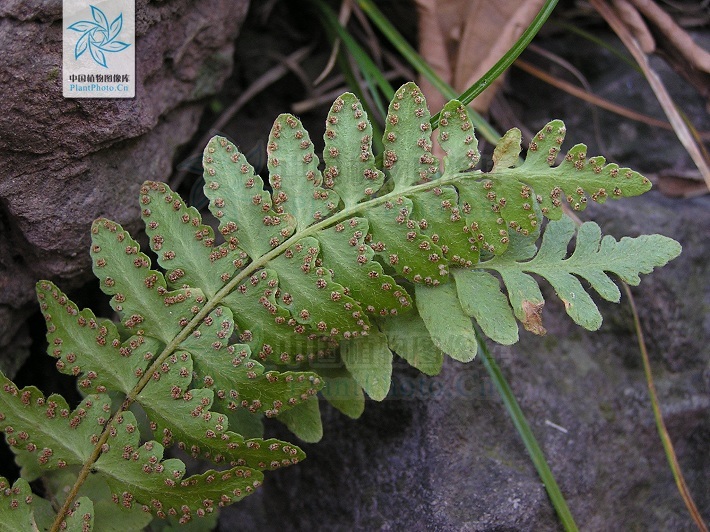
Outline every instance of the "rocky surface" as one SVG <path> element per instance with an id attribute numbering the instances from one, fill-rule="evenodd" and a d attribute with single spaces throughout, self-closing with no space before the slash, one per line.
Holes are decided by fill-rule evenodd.
<path id="1" fill-rule="evenodd" d="M 66 291 L 85 283 L 90 265 L 87 252 L 90 222 L 103 215 L 136 229 L 139 214 L 136 200 L 139 186 L 145 179 L 166 180 L 170 175 L 176 150 L 193 136 L 208 95 L 218 92 L 231 69 L 235 38 L 246 14 L 248 1 L 136 0 L 136 99 L 63 99 L 61 85 L 62 1 L 14 0 L 0 4 L 0 80 L 3 90 L 0 106 L 0 344 L 4 369 L 14 371 L 26 353 L 25 317 L 36 310 L 34 283 L 41 278 L 56 280 Z"/>

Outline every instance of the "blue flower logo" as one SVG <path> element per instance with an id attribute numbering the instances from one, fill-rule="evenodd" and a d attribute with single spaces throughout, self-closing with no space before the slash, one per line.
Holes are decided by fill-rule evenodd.
<path id="1" fill-rule="evenodd" d="M 122 13 L 109 24 L 108 19 L 101 9 L 90 5 L 93 21 L 78 21 L 67 28 L 82 34 L 75 47 L 75 59 L 78 59 L 88 51 L 95 62 L 101 66 L 107 68 L 105 52 L 114 53 L 126 49 L 130 44 L 116 40 L 121 31 L 123 23 Z"/>

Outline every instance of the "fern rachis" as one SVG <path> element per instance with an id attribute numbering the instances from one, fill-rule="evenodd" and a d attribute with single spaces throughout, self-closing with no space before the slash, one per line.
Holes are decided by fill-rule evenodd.
<path id="1" fill-rule="evenodd" d="M 422 94 L 414 84 L 406 84 L 391 102 L 384 134 L 383 170 L 377 167 L 371 148 L 372 129 L 360 104 L 351 93 L 338 97 L 327 118 L 323 172 L 307 133 L 295 117 L 283 114 L 274 124 L 268 146 L 271 194 L 242 154 L 224 138 L 214 137 L 204 152 L 205 191 L 225 242 L 217 246 L 213 230 L 165 184 L 148 182 L 141 189 L 140 200 L 148 238 L 165 274 L 151 268 L 150 260 L 119 224 L 101 218 L 91 227 L 93 268 L 121 321 L 118 326 L 77 307 L 49 281 L 38 282 L 38 293 L 48 324 L 49 353 L 56 357 L 58 370 L 77 376 L 87 399 L 72 413 L 60 397 L 45 398 L 33 387 L 21 391 L 4 378 L 0 424 L 30 480 L 51 469 L 79 468 L 74 485 L 54 518 L 55 531 L 63 520 L 76 524 L 78 512 L 70 512 L 91 472 L 99 470 L 115 500 L 130 509 L 136 503 L 151 515 L 189 520 L 248 495 L 261 480 L 262 471 L 297 463 L 304 455 L 296 446 L 273 439 L 246 438 L 228 429 L 231 424 L 250 431 L 248 417 L 276 417 L 305 441 L 316 441 L 322 432 L 316 397 L 318 391 L 348 416 L 358 417 L 364 404 L 363 392 L 380 401 L 388 392 L 394 351 L 427 373 L 437 374 L 443 352 L 463 362 L 474 358 L 477 346 L 472 316 L 491 339 L 508 345 L 518 340 L 516 319 L 532 332 L 544 332 L 538 315 L 544 301 L 531 272 L 552 283 L 574 321 L 591 330 L 599 327 L 601 317 L 577 277 L 585 278 L 605 299 L 618 300 L 618 290 L 605 273 L 611 271 L 630 283 L 679 254 L 679 244 L 659 235 L 626 240 L 600 239 L 598 226 L 588 222 L 578 231 L 575 251 L 567 258 L 567 245 L 576 231 L 560 209 L 564 199 L 578 211 L 588 202 L 641 194 L 650 188 L 647 178 L 596 157 L 587 159 L 585 146 L 577 145 L 554 167 L 566 131 L 560 121 L 551 122 L 537 134 L 519 167 L 520 132 L 509 131 L 496 149 L 490 173 L 473 170 L 480 157 L 466 108 L 454 100 L 441 111 L 439 142 L 446 155 L 442 172 L 432 152 L 430 116 Z M 174 444 L 228 469 L 184 478 L 184 465 L 174 459 L 162 460 L 163 448 Z M 403 340 L 414 330 L 427 330 L 431 348 L 417 352 Z M 50 434 L 41 434 L 39 422 L 51 403 L 62 412 Z M 79 498 L 81 513 L 100 523 L 102 516 L 87 496 Z M 312 364 L 325 357 L 336 357 L 342 364 L 329 368 Z M 139 404 L 148 422 L 142 433 L 133 411 Z M 535 244 L 544 217 L 550 219 L 539 248 Z M 71 426 L 86 427 L 86 418 L 97 421 L 77 437 Z M 334 391 L 342 382 L 355 384 L 343 395 Z M 23 516 L 35 523 L 32 504 L 26 505 Z M 18 493 L 28 492 L 22 479 L 16 486 Z M 133 464 L 141 461 L 145 479 Z"/>

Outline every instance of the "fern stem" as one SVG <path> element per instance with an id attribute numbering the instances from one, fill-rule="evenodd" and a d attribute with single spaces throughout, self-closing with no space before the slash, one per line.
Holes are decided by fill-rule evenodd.
<path id="1" fill-rule="evenodd" d="M 482 354 L 483 363 L 501 397 L 514 425 L 519 433 L 535 467 L 544 484 L 551 501 L 563 526 L 566 531 L 578 531 L 577 526 L 550 468 L 525 416 L 516 399 L 506 379 L 486 345 L 480 333 L 476 331 L 479 346 L 479 350 Z"/>
<path id="2" fill-rule="evenodd" d="M 50 532 L 60 532 L 62 529 L 62 524 L 79 492 L 91 471 L 95 462 L 98 460 L 102 452 L 102 447 L 108 439 L 109 435 L 109 428 L 118 411 L 111 416 L 105 427 L 90 457 L 84 464 L 78 475 L 76 480 L 59 511 L 50 529 Z"/>

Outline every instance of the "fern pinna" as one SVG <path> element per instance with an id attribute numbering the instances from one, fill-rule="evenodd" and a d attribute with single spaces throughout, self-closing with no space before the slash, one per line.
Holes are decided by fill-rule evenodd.
<path id="1" fill-rule="evenodd" d="M 419 88 L 411 82 L 400 88 L 388 109 L 381 169 L 372 151 L 372 128 L 358 99 L 347 92 L 336 100 L 327 117 L 322 170 L 307 132 L 296 117 L 282 114 L 273 125 L 268 145 L 269 190 L 237 148 L 224 138 L 213 137 L 204 152 L 205 190 L 220 236 L 165 183 L 146 182 L 139 195 L 149 242 L 163 271 L 154 270 L 131 236 L 114 222 L 101 218 L 92 225 L 92 267 L 121 322 L 98 318 L 88 309 L 80 310 L 51 281 L 38 282 L 37 293 L 47 323 L 49 350 L 61 372 L 76 376 L 85 399 L 73 411 L 59 395 L 44 397 L 36 387 L 18 388 L 4 376 L 0 403 L 0 424 L 23 472 L 13 487 L 4 480 L 0 528 L 105 529 L 106 523 L 118 521 L 138 530 L 157 517 L 184 523 L 196 518 L 214 518 L 214 510 L 249 495 L 262 482 L 263 472 L 297 463 L 305 454 L 294 444 L 260 437 L 261 417 L 277 418 L 304 442 L 322 437 L 318 393 L 351 418 L 362 414 L 366 395 L 381 401 L 389 392 L 394 352 L 425 373 L 435 375 L 441 368 L 444 353 L 459 361 L 472 361 L 478 348 L 474 321 L 491 340 L 510 345 L 518 340 L 518 320 L 531 332 L 544 333 L 540 314 L 544 300 L 532 272 L 549 281 L 573 320 L 590 331 L 601 326 L 601 316 L 580 278 L 606 300 L 619 301 L 619 291 L 607 271 L 630 283 L 680 254 L 679 244 L 659 234 L 614 240 L 589 221 L 577 229 L 562 210 L 563 201 L 580 211 L 587 203 L 638 195 L 650 189 L 650 181 L 635 172 L 587 155 L 585 145 L 574 146 L 555 166 L 566 133 L 561 121 L 550 122 L 533 139 L 522 164 L 520 131 L 508 131 L 495 150 L 491 172 L 476 171 L 479 154 L 467 108 L 455 100 L 444 106 L 438 126 L 443 165 L 433 155 L 429 109 Z M 184 462 L 163 455 L 172 445 L 215 464 L 218 469 L 186 477 Z M 31 494 L 28 482 L 43 476 L 53 503 Z M 544 218 L 550 220 L 538 245 Z M 576 246 L 570 254 L 567 247 L 576 234 Z"/>

